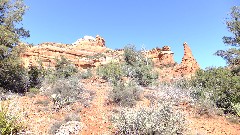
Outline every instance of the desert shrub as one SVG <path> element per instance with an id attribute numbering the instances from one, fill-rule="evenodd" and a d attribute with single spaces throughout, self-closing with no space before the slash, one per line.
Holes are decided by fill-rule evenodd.
<path id="1" fill-rule="evenodd" d="M 140 99 L 141 90 L 137 86 L 133 81 L 132 81 L 128 83 L 120 82 L 116 83 L 116 84 L 117 85 L 113 86 L 113 90 L 109 93 L 109 99 L 121 106 L 133 106 L 137 103 L 135 102 Z"/>
<path id="2" fill-rule="evenodd" d="M 69 104 L 76 101 L 76 100 L 81 99 L 81 96 L 84 90 L 81 84 L 78 79 L 79 78 L 73 77 L 66 79 L 65 78 L 57 80 L 53 85 L 51 89 L 51 94 L 55 105 L 59 106 L 60 108 L 67 104 Z"/>
<path id="3" fill-rule="evenodd" d="M 56 82 L 58 79 L 62 78 L 64 78 L 58 75 L 57 74 L 56 70 L 54 69 L 49 69 L 51 68 L 47 69 L 45 72 L 45 75 L 43 80 L 41 86 L 46 85 L 45 83 L 49 84 L 52 83 L 52 84 Z"/>
<path id="4" fill-rule="evenodd" d="M 49 131 L 50 134 L 56 134 L 59 130 L 61 126 L 71 121 L 76 121 L 80 122 L 80 116 L 79 118 L 78 114 L 72 113 L 74 114 L 70 114 L 66 116 L 65 116 L 64 120 L 55 122 L 51 127 Z"/>
<path id="5" fill-rule="evenodd" d="M 9 91 L 13 92 L 22 93 L 26 92 L 28 89 L 30 84 L 29 80 L 28 73 L 27 69 L 26 69 L 22 66 L 21 65 L 19 58 L 15 57 L 16 58 L 9 57 L 2 60 L 0 60 L 0 87 L 4 88 L 6 90 L 4 91 Z"/>
<path id="6" fill-rule="evenodd" d="M 37 88 L 31 88 L 30 87 L 29 92 L 33 94 L 37 94 L 41 91 Z"/>
<path id="7" fill-rule="evenodd" d="M 121 67 L 121 64 L 112 62 L 109 62 L 111 63 L 105 65 L 99 66 L 97 70 L 97 74 L 101 76 L 102 78 L 111 82 L 114 84 L 116 84 L 118 80 L 119 81 L 121 78 L 122 76 L 123 78 L 123 71 Z"/>
<path id="8" fill-rule="evenodd" d="M 229 70 L 225 68 L 219 67 L 221 68 L 211 68 L 204 70 L 199 70 L 196 74 L 191 80 L 187 81 L 186 81 L 184 86 L 188 87 L 192 87 L 197 90 L 193 94 L 197 97 L 201 98 L 205 98 L 206 93 L 207 94 L 211 97 L 209 98 L 214 101 L 219 108 L 223 108 L 225 113 L 236 113 L 236 111 L 233 106 L 240 102 L 240 76 L 238 76 L 233 73 Z"/>
<path id="9" fill-rule="evenodd" d="M 44 71 L 44 77 L 45 83 L 47 80 L 47 83 L 55 83 L 57 80 L 65 78 L 68 78 L 76 74 L 77 72 L 78 74 L 78 69 L 70 62 L 72 61 L 67 60 L 65 57 L 61 57 L 61 59 L 56 59 L 56 62 L 55 69 L 52 69 L 50 68 Z"/>
<path id="10" fill-rule="evenodd" d="M 44 71 L 43 67 L 39 66 L 40 67 L 32 66 L 29 68 L 28 74 L 29 76 L 30 86 L 28 87 L 33 88 L 40 88 L 40 87 L 45 75 L 45 69 Z"/>
<path id="11" fill-rule="evenodd" d="M 240 117 L 240 103 L 238 103 L 232 104 L 234 103 L 231 104 L 234 110 L 239 117 Z"/>
<path id="12" fill-rule="evenodd" d="M 153 64 L 152 61 L 142 55 L 142 53 L 138 51 L 136 51 L 135 47 L 129 45 L 124 48 L 124 55 L 123 53 L 124 58 L 124 62 L 120 63 L 116 63 L 112 62 L 108 64 L 101 66 L 97 69 L 97 74 L 101 76 L 102 78 L 107 80 L 111 82 L 115 85 L 117 84 L 115 83 L 121 79 L 121 78 L 125 76 L 135 80 L 137 83 L 143 86 L 148 86 L 154 82 L 158 77 L 158 73 L 154 72 L 153 68 Z"/>
<path id="13" fill-rule="evenodd" d="M 88 79 L 92 77 L 93 75 L 92 71 L 89 69 L 86 70 L 88 71 L 82 72 L 80 73 L 80 77 L 83 79 Z"/>
<path id="14" fill-rule="evenodd" d="M 94 59 L 107 58 L 105 57 L 107 56 L 102 53 L 98 53 L 96 54 L 95 54 L 91 56 L 86 56 L 86 58 L 93 59 Z"/>
<path id="15" fill-rule="evenodd" d="M 1 103 L 0 110 L 0 133 L 3 135 L 17 134 L 23 130 L 24 128 L 21 123 L 17 120 L 17 117 L 11 115 L 8 111 L 8 106 L 3 104 L 4 103 Z"/>
<path id="16" fill-rule="evenodd" d="M 5 90 L 5 92 L 8 91 L 19 93 L 24 93 L 28 91 L 30 87 L 31 88 L 39 88 L 40 85 L 44 75 L 44 71 L 42 67 L 37 67 L 31 66 L 29 69 L 25 68 L 24 67 L 22 63 L 20 56 L 19 58 L 20 53 L 24 51 L 24 46 L 18 46 L 11 49 L 11 53 L 6 57 L 4 59 L 0 60 L 0 87 L 3 87 Z"/>
<path id="17" fill-rule="evenodd" d="M 136 67 L 137 71 L 136 69 L 137 76 L 136 77 L 140 85 L 144 86 L 148 86 L 158 79 L 158 73 L 154 72 L 153 71 L 153 67 L 151 65 L 148 65 L 144 66 Z"/>
<path id="18" fill-rule="evenodd" d="M 61 126 L 62 125 L 66 122 L 63 121 L 58 121 L 54 123 L 49 130 L 49 134 L 55 135 Z"/>
<path id="19" fill-rule="evenodd" d="M 74 102 L 80 101 L 81 99 L 81 102 L 85 102 L 86 99 L 88 101 L 90 97 L 83 97 L 84 93 L 89 93 L 91 92 L 83 88 L 82 84 L 81 84 L 79 79 L 78 76 L 75 75 L 68 78 L 60 78 L 58 79 L 54 82 L 48 82 L 47 78 L 43 83 L 44 84 L 42 88 L 41 89 L 43 93 L 44 93 L 52 99 L 54 103 L 54 108 L 59 109 L 63 108 L 66 105 L 68 105 Z"/>
<path id="20" fill-rule="evenodd" d="M 129 45 L 124 48 L 124 57 L 125 63 L 123 67 L 123 71 L 124 71 L 126 76 L 128 77 L 135 78 L 138 83 L 143 86 L 147 86 L 153 83 L 158 77 L 158 73 L 154 72 L 153 65 L 152 61 L 149 59 L 143 56 L 141 52 L 137 51 L 136 50 L 134 46 Z"/>
<path id="21" fill-rule="evenodd" d="M 116 134 L 123 134 L 136 135 L 134 134 L 143 135 L 147 134 L 150 135 L 158 135 L 158 134 L 162 135 L 179 134 L 183 134 L 185 130 L 185 121 L 184 116 L 180 113 L 174 110 L 170 107 L 170 106 L 166 105 L 164 106 L 160 106 L 157 108 L 143 108 L 139 110 L 127 109 L 125 109 L 118 114 L 113 116 L 113 122 L 117 130 Z"/>
<path id="22" fill-rule="evenodd" d="M 196 108 L 195 109 L 195 115 L 198 116 L 198 115 L 200 116 L 204 115 L 210 117 L 214 116 L 215 115 L 222 115 L 223 113 L 223 111 L 221 109 L 217 108 L 217 107 L 214 101 L 210 99 L 208 98 L 210 97 L 206 97 L 204 98 L 198 98 L 197 100 L 193 100 L 195 101 L 192 105 L 192 107 Z"/>
<path id="23" fill-rule="evenodd" d="M 75 65 L 72 64 L 71 61 L 70 61 L 64 57 L 61 57 L 61 59 L 56 59 L 56 63 L 55 68 L 56 72 L 55 70 L 55 76 L 59 77 L 63 77 L 66 78 L 71 76 L 78 72 L 78 70 L 75 66 Z"/>

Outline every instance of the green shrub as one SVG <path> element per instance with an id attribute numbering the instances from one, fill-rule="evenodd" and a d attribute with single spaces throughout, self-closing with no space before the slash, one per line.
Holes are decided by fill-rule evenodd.
<path id="1" fill-rule="evenodd" d="M 240 117 L 240 103 L 232 104 L 234 103 L 230 104 L 234 107 L 233 108 L 238 116 Z"/>
<path id="2" fill-rule="evenodd" d="M 185 121 L 184 117 L 181 113 L 174 111 L 173 110 L 170 106 L 167 105 L 156 108 L 143 108 L 139 110 L 127 109 L 125 109 L 118 114 L 113 116 L 113 122 L 117 130 L 116 134 L 141 135 L 162 135 L 179 134 L 183 134 L 185 130 Z"/>
<path id="3" fill-rule="evenodd" d="M 233 73 L 229 70 L 225 68 L 219 67 L 221 68 L 211 68 L 204 70 L 199 70 L 194 77 L 190 80 L 185 82 L 187 88 L 188 87 L 192 87 L 199 90 L 195 92 L 195 96 L 204 98 L 204 96 L 207 92 L 210 96 L 210 99 L 214 101 L 219 108 L 223 108 L 225 113 L 236 113 L 236 111 L 233 106 L 233 104 L 236 105 L 234 104 L 240 103 L 240 77 Z"/>
<path id="4" fill-rule="evenodd" d="M 135 80 L 137 83 L 143 86 L 148 86 L 154 83 L 158 77 L 158 73 L 156 72 L 154 72 L 153 65 L 152 61 L 142 55 L 142 53 L 137 51 L 136 50 L 134 46 L 126 46 L 124 49 L 124 55 L 123 53 L 124 58 L 124 62 L 122 63 L 114 63 L 112 62 L 108 64 L 98 67 L 97 72 L 97 74 L 101 76 L 102 78 L 107 80 L 111 82 L 115 85 L 117 84 L 115 83 L 121 79 L 121 78 L 125 76 Z"/>
<path id="5" fill-rule="evenodd" d="M 68 78 L 76 74 L 77 72 L 78 74 L 78 69 L 71 63 L 72 62 L 68 60 L 64 57 L 61 57 L 61 59 L 56 59 L 56 63 L 57 62 L 55 66 L 55 69 L 50 69 L 50 68 L 44 71 L 44 77 L 45 83 L 47 80 L 47 83 L 54 83 L 58 80 L 64 78 Z"/>
<path id="6" fill-rule="evenodd" d="M 93 75 L 92 71 L 89 69 L 86 70 L 88 71 L 82 72 L 80 73 L 80 77 L 83 79 L 88 79 L 92 77 Z"/>
<path id="7" fill-rule="evenodd" d="M 54 103 L 54 108 L 56 109 L 60 109 L 72 103 L 79 101 L 87 104 L 88 101 L 89 103 L 91 99 L 93 94 L 91 94 L 91 92 L 83 88 L 83 87 L 79 79 L 81 79 L 77 76 L 75 75 L 68 78 L 59 78 L 54 82 L 50 82 L 46 79 L 43 83 L 44 84 L 42 88 L 41 89 L 44 93 L 52 99 Z M 83 96 L 87 93 L 89 93 L 90 96 L 85 97 Z"/>
<path id="8" fill-rule="evenodd" d="M 101 53 L 96 53 L 98 54 L 95 54 L 91 56 L 86 56 L 86 58 L 93 59 L 107 58 L 105 57 L 107 56 Z"/>
<path id="9" fill-rule="evenodd" d="M 50 92 L 53 97 L 54 104 L 61 108 L 65 105 L 68 104 L 69 104 L 78 100 L 81 99 L 81 95 L 82 95 L 84 90 L 80 82 L 79 83 L 79 79 L 75 77 L 73 77 L 66 79 L 67 78 L 60 79 L 55 82 L 52 87 Z"/>
<path id="10" fill-rule="evenodd" d="M 153 71 L 153 67 L 151 65 L 148 65 L 144 66 L 136 67 L 137 70 L 136 71 L 137 77 L 136 75 L 137 81 L 138 81 L 140 85 L 144 86 L 148 86 L 158 79 L 158 73 L 154 72 Z"/>
<path id="11" fill-rule="evenodd" d="M 6 93 L 6 91 L 9 91 L 19 93 L 23 93 L 27 92 L 29 88 L 39 88 L 42 81 L 43 80 L 45 71 L 44 71 L 42 67 L 36 67 L 32 66 L 28 69 L 24 68 L 22 64 L 21 60 L 19 56 L 20 50 L 23 51 L 19 46 L 14 48 L 13 49 L 13 50 L 9 56 L 1 60 L 0 61 L 0 87 L 4 88 Z"/>
<path id="12" fill-rule="evenodd" d="M 37 88 L 31 88 L 30 87 L 29 92 L 35 94 L 37 94 L 41 91 Z"/>
<path id="13" fill-rule="evenodd" d="M 67 60 L 66 58 L 62 56 L 61 59 L 56 59 L 55 71 L 55 75 L 60 78 L 62 77 L 66 78 L 71 76 L 78 72 L 78 70 L 75 65 L 72 64 L 71 61 Z"/>
<path id="14" fill-rule="evenodd" d="M 45 74 L 45 69 L 44 71 L 43 67 L 41 67 L 31 66 L 29 69 L 28 74 L 29 76 L 30 86 L 28 87 L 33 88 L 40 88 L 40 86 L 44 78 Z"/>
<path id="15" fill-rule="evenodd" d="M 23 130 L 25 128 L 21 125 L 22 124 L 18 122 L 16 117 L 11 115 L 8 111 L 8 107 L 5 105 L 1 103 L 0 110 L 0 133 L 3 135 L 17 134 Z"/>
<path id="16" fill-rule="evenodd" d="M 23 93 L 27 91 L 29 87 L 30 83 L 29 80 L 28 73 L 27 69 L 26 69 L 22 66 L 21 65 L 19 58 L 14 58 L 10 57 L 2 60 L 0 60 L 0 87 L 4 88 L 7 92 L 8 91 L 19 93 Z"/>
<path id="17" fill-rule="evenodd" d="M 109 94 L 109 99 L 121 106 L 133 106 L 137 103 L 135 102 L 140 99 L 141 90 L 140 90 L 134 82 L 130 82 L 126 84 L 122 82 L 118 82 L 114 87 L 113 85 L 113 89 Z"/>
<path id="18" fill-rule="evenodd" d="M 102 78 L 111 82 L 114 84 L 118 83 L 116 82 L 118 81 L 122 78 L 120 77 L 123 77 L 123 71 L 120 64 L 119 63 L 109 62 L 111 63 L 101 66 L 99 66 L 97 70 L 97 74 L 101 76 Z"/>
<path id="19" fill-rule="evenodd" d="M 154 72 L 153 65 L 152 61 L 144 56 L 143 56 L 141 52 L 136 51 L 135 47 L 133 46 L 126 46 L 124 49 L 124 57 L 125 63 L 123 66 L 123 70 L 126 76 L 132 78 L 134 78 L 139 84 L 143 86 L 147 86 L 153 83 L 158 77 L 158 73 L 156 72 Z"/>

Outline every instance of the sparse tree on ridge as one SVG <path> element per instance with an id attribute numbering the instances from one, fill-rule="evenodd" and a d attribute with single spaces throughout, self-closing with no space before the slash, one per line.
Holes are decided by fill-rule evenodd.
<path id="1" fill-rule="evenodd" d="M 24 15 L 27 8 L 28 7 L 24 4 L 23 0 L 1 0 L 0 3 L 0 59 L 3 59 L 8 54 L 12 47 L 16 46 L 20 39 L 30 37 L 29 31 L 25 30 L 23 27 L 19 27 L 21 22 L 23 19 L 23 15 Z"/>
<path id="2" fill-rule="evenodd" d="M 234 6 L 234 8 L 233 6 L 229 15 L 229 18 L 226 18 L 226 22 L 225 22 L 227 26 L 228 31 L 232 33 L 233 34 L 232 37 L 228 36 L 224 36 L 223 38 L 223 42 L 227 45 L 229 45 L 233 47 L 227 50 L 219 50 L 215 53 L 217 56 L 221 56 L 222 58 L 226 60 L 227 63 L 230 67 L 235 68 L 240 66 L 240 30 L 240 6 Z"/>

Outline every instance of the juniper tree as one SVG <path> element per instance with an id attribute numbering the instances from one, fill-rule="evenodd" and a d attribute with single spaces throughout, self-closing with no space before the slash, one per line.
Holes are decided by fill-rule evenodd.
<path id="1" fill-rule="evenodd" d="M 10 53 L 11 49 L 12 48 L 18 44 L 20 39 L 30 37 L 29 31 L 25 30 L 20 24 L 23 19 L 23 15 L 24 15 L 27 8 L 28 7 L 24 4 L 23 0 L 1 0 L 0 3 L 0 59 L 2 59 L 4 58 Z"/>
<path id="2" fill-rule="evenodd" d="M 28 89 L 29 85 L 29 77 L 26 69 L 22 66 L 20 62 L 19 53 L 22 49 L 18 47 L 14 47 L 19 43 L 21 38 L 26 38 L 30 36 L 28 31 L 21 27 L 21 23 L 27 7 L 24 3 L 23 0 L 0 0 L 0 88 L 2 87 L 3 89 L 7 91 L 20 92 L 20 93 L 24 92 Z"/>
<path id="3" fill-rule="evenodd" d="M 227 63 L 230 67 L 235 68 L 240 66 L 240 30 L 240 6 L 235 6 L 233 7 L 232 8 L 228 18 L 227 17 L 225 22 L 228 30 L 228 31 L 232 33 L 232 36 L 224 36 L 223 38 L 223 42 L 227 45 L 229 45 L 233 47 L 227 50 L 219 50 L 215 53 L 217 56 L 221 56 L 222 58 L 226 60 Z"/>

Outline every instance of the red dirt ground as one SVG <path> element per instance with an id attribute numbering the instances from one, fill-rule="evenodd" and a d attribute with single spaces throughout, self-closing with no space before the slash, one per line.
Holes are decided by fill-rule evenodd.
<path id="1" fill-rule="evenodd" d="M 81 122 L 84 124 L 82 131 L 78 134 L 83 135 L 104 135 L 115 134 L 112 130 L 112 125 L 109 119 L 111 115 L 111 111 L 114 109 L 114 105 L 107 105 L 106 103 L 108 92 L 111 88 L 107 83 L 98 81 L 93 82 L 93 80 L 84 80 L 83 83 L 84 87 L 95 92 L 95 95 L 89 106 L 90 107 L 83 107 L 83 105 L 79 103 L 75 103 L 71 106 L 67 108 L 61 110 L 57 112 L 52 110 L 51 108 L 53 104 L 51 100 L 45 96 L 39 94 L 34 97 L 25 96 L 21 97 L 17 97 L 10 101 L 12 112 L 18 112 L 19 117 L 24 124 L 28 127 L 27 134 L 32 135 L 44 135 L 49 134 L 49 129 L 55 122 L 60 121 L 68 114 L 72 112 L 76 112 L 79 108 L 84 108 L 78 113 L 81 118 Z M 189 129 L 190 134 L 207 135 L 240 135 L 240 124 L 234 124 L 227 121 L 225 117 L 221 116 L 205 117 L 203 116 L 197 117 L 191 113 L 187 117 L 189 124 Z M 138 103 L 140 106 L 149 104 L 149 100 L 145 99 Z M 40 104 L 36 104 L 37 101 L 50 101 L 47 105 Z"/>

